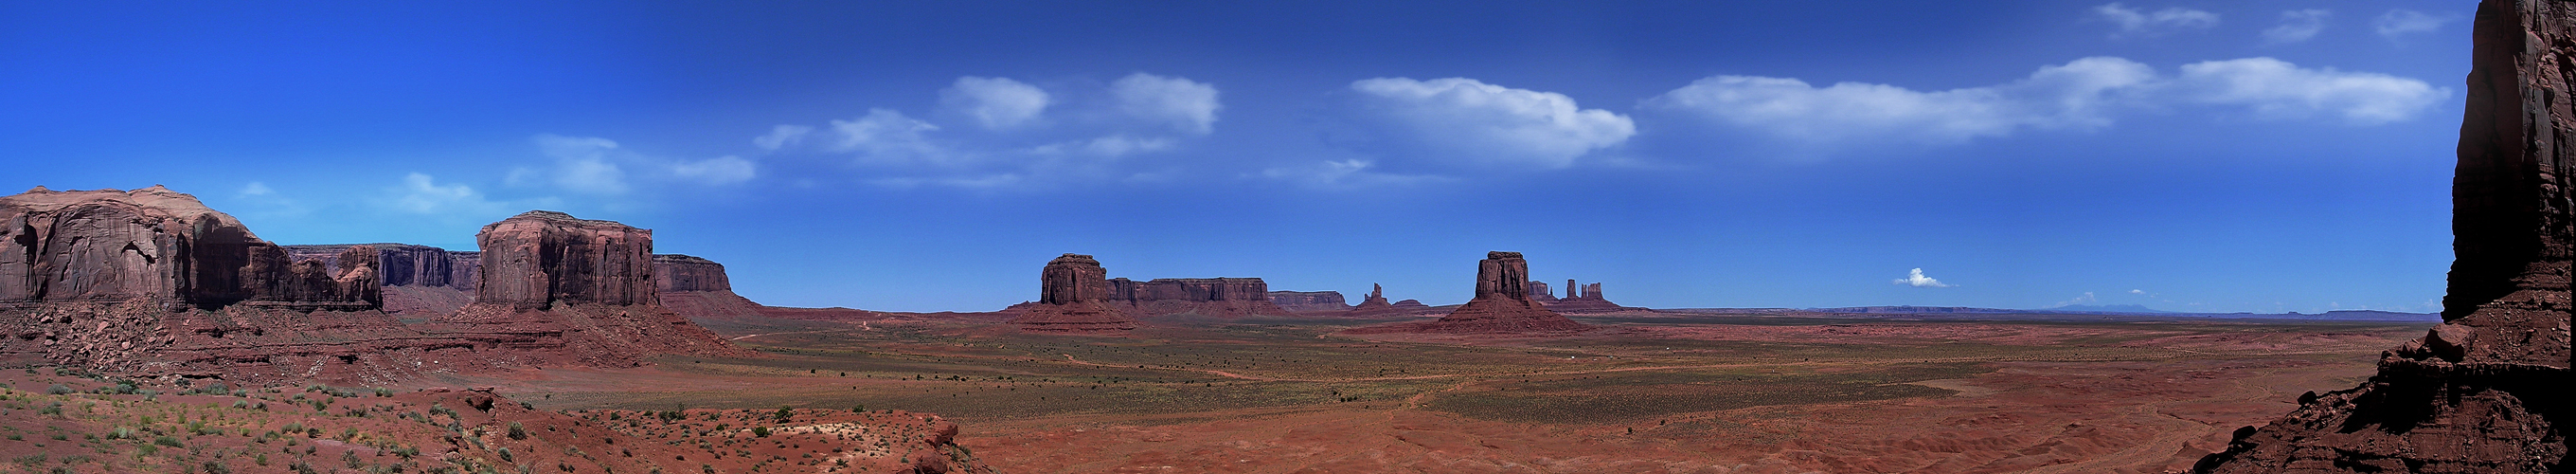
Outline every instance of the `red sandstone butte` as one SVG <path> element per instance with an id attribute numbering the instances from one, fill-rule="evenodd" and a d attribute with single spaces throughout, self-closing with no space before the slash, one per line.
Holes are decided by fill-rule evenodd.
<path id="1" fill-rule="evenodd" d="M 1597 282 L 1578 286 L 1575 280 L 1569 279 L 1567 283 L 1568 293 L 1565 298 L 1555 298 L 1547 294 L 1548 288 L 1545 283 L 1533 281 L 1529 283 L 1535 299 L 1554 312 L 1575 314 L 1596 313 L 1607 313 L 1627 311 L 1640 311 L 1644 308 L 1625 307 L 1609 301 L 1602 293 L 1602 284 Z"/>
<path id="2" fill-rule="evenodd" d="M 1301 313 L 1330 313 L 1337 314 L 1349 311 L 1353 307 L 1347 301 L 1343 294 L 1336 291 L 1316 291 L 1312 292 L 1290 291 L 1271 291 L 1266 294 L 1269 301 L 1284 310 Z"/>
<path id="3" fill-rule="evenodd" d="M 1365 317 L 1418 316 L 1438 314 L 1435 309 L 1416 300 L 1410 299 L 1389 303 L 1383 292 L 1382 285 L 1373 284 L 1371 292 L 1361 302 L 1342 315 L 1352 317 Z"/>
<path id="4" fill-rule="evenodd" d="M 1178 315 L 1192 315 L 1222 317 L 1266 316 L 1285 316 L 1293 313 L 1271 303 L 1266 283 L 1261 278 L 1171 278 L 1138 282 L 1123 278 L 1107 279 L 1109 291 L 1107 302 L 1136 318 Z"/>
<path id="5" fill-rule="evenodd" d="M 654 265 L 653 273 L 657 299 L 662 306 L 696 321 L 724 321 L 763 317 L 766 307 L 733 293 L 723 265 L 700 257 L 672 254 L 654 254 L 652 258 Z"/>
<path id="6" fill-rule="evenodd" d="M 2576 63 L 2576 4 L 2552 0 L 2485 0 L 2474 20 L 2474 43 L 2454 186 L 2455 263 L 2449 275 L 2443 322 L 2421 338 L 2382 354 L 2377 375 L 2356 388 L 2302 396 L 2297 410 L 2265 426 L 2240 428 L 2226 450 L 2202 458 L 2193 471 L 2214 473 L 2331 472 L 2570 472 L 2567 412 L 2571 398 L 2570 291 L 2571 257 L 2576 257 L 2576 210 L 2570 206 L 2570 164 L 2576 164 L 2576 114 L 2566 97 L 2572 86 L 2568 68 Z"/>
<path id="7" fill-rule="evenodd" d="M 542 349 L 552 360 L 604 367 L 640 366 L 650 354 L 748 355 L 710 332 L 658 303 L 651 251 L 651 231 L 609 221 L 579 219 L 560 212 L 531 211 L 483 227 L 477 237 L 482 260 L 475 304 L 434 321 L 462 327 L 459 331 L 521 340 L 513 345 Z"/>
<path id="8" fill-rule="evenodd" d="M 1041 297 L 1037 302 L 1015 306 L 1020 315 L 1008 321 L 1030 331 L 1075 332 L 1123 331 L 1136 328 L 1136 322 L 1107 302 L 1110 292 L 1105 270 L 1093 256 L 1067 253 L 1045 264 L 1041 273 Z"/>
<path id="9" fill-rule="evenodd" d="M 1535 333 L 1584 331 L 1591 328 L 1549 310 L 1531 298 L 1527 290 L 1528 274 L 1527 263 L 1519 252 L 1491 252 L 1480 262 L 1475 297 L 1448 315 L 1437 320 L 1370 326 L 1345 331 L 1354 334 L 1389 333 Z"/>

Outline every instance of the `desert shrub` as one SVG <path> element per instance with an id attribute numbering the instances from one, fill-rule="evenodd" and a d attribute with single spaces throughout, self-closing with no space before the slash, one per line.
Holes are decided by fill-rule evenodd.
<path id="1" fill-rule="evenodd" d="M 47 389 L 46 393 L 50 395 L 66 395 L 73 392 L 73 390 L 66 386 L 61 384 L 52 384 Z"/>
<path id="2" fill-rule="evenodd" d="M 171 447 L 184 447 L 184 445 L 176 438 L 169 436 L 158 436 L 153 440 L 153 444 Z"/>
<path id="3" fill-rule="evenodd" d="M 499 458 L 505 462 L 515 462 L 514 456 L 510 449 L 506 447 L 501 447 L 496 452 Z"/>
<path id="4" fill-rule="evenodd" d="M 769 436 L 771 432 L 766 426 L 762 427 L 757 427 L 753 428 L 752 433 L 757 437 L 762 437 L 764 438 Z"/>
<path id="5" fill-rule="evenodd" d="M 507 432 L 507 436 L 512 439 L 517 440 L 525 440 L 528 434 L 521 422 L 512 422 L 508 425 Z"/>

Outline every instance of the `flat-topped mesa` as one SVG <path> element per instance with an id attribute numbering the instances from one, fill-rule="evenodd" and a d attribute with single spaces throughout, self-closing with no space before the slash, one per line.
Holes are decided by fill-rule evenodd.
<path id="1" fill-rule="evenodd" d="M 243 302 L 308 309 L 370 309 L 377 305 L 377 292 L 359 287 L 372 285 L 378 274 L 373 267 L 338 272 L 293 261 L 281 247 L 259 239 L 233 217 L 211 209 L 192 196 L 157 186 L 135 190 L 54 191 L 39 187 L 22 194 L 0 197 L 0 305 L 30 307 L 47 302 L 145 300 L 168 307 L 190 306 L 212 309 Z"/>
<path id="2" fill-rule="evenodd" d="M 1292 291 L 1271 291 L 1266 294 L 1269 301 L 1282 309 L 1293 312 L 1337 313 L 1346 312 L 1352 309 L 1343 295 L 1337 291 L 1314 291 L 1310 292 Z"/>
<path id="3" fill-rule="evenodd" d="M 1519 252 L 1488 252 L 1487 258 L 1480 261 L 1475 297 L 1449 314 L 1435 321 L 1403 323 L 1355 328 L 1350 333 L 1516 333 L 1571 332 L 1587 330 L 1589 326 L 1573 321 L 1548 309 L 1530 297 L 1527 263 Z"/>
<path id="4" fill-rule="evenodd" d="M 611 221 L 579 219 L 558 211 L 530 211 L 483 227 L 476 238 L 482 250 L 476 304 L 508 305 L 523 309 L 544 309 L 559 303 L 592 303 L 612 305 L 655 304 L 650 231 Z"/>
<path id="5" fill-rule="evenodd" d="M 1105 270 L 1096 259 L 1088 255 L 1066 253 L 1045 265 L 1041 271 L 1041 295 L 1037 302 L 1014 306 L 1020 314 L 1009 321 L 1031 331 L 1071 332 L 1122 331 L 1136 328 L 1136 321 L 1112 306 L 1108 300 L 1110 292 Z"/>
<path id="6" fill-rule="evenodd" d="M 716 291 L 730 291 L 730 284 L 722 264 L 699 257 L 674 254 L 652 254 L 654 284 L 657 292 Z"/>
<path id="7" fill-rule="evenodd" d="M 1234 317 L 1261 315 L 1290 315 L 1289 311 L 1269 302 L 1267 284 L 1260 278 L 1169 278 L 1139 282 L 1123 278 L 1109 279 L 1107 302 L 1137 318 L 1190 314 L 1203 316 Z"/>
<path id="8" fill-rule="evenodd" d="M 1544 303 L 1553 303 L 1559 300 L 1553 293 L 1553 289 L 1548 284 L 1535 280 L 1527 282 L 1528 290 L 1532 299 Z M 1569 291 L 1573 291 L 1572 280 L 1569 280 Z"/>
<path id="9" fill-rule="evenodd" d="M 2576 372 L 2571 372 L 2570 261 L 2576 258 L 2576 207 L 2570 206 L 2571 166 L 2576 166 L 2576 115 L 2566 97 L 2576 84 L 2565 68 L 2576 63 L 2576 3 L 2547 0 L 2484 0 L 2474 19 L 2474 42 L 2453 192 L 2455 251 L 2442 322 L 2423 337 L 2381 354 L 2378 373 L 2358 388 L 2301 396 L 2299 409 L 2265 426 L 2239 429 L 2225 450 L 2201 459 L 2195 472 L 2570 472 L 2567 407 L 2576 394 Z"/>

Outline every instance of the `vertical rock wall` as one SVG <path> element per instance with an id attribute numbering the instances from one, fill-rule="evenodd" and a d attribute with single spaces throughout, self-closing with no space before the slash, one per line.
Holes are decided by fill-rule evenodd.
<path id="1" fill-rule="evenodd" d="M 477 237 L 481 250 L 476 302 L 540 310 L 557 303 L 593 303 L 613 305 L 655 304 L 650 231 L 608 221 L 578 219 L 560 212 L 532 211 L 485 226 Z"/>
<path id="2" fill-rule="evenodd" d="M 2575 393 L 2570 369 L 2570 259 L 2576 233 L 2567 181 L 2576 145 L 2576 111 L 2570 103 L 2571 71 L 2576 71 L 2576 4 L 2558 0 L 2486 0 L 2479 5 L 2454 186 L 2455 262 L 2449 276 L 2443 322 L 2425 336 L 2381 355 L 2378 374 L 2358 387 L 2324 394 L 2308 393 L 2294 412 L 2265 426 L 2239 429 L 2226 451 L 2209 455 L 2194 467 L 2197 472 L 2566 472 L 2571 469 L 2565 410 Z"/>

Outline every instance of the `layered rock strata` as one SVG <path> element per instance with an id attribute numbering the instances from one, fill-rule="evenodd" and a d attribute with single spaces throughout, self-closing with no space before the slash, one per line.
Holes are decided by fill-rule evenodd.
<path id="1" fill-rule="evenodd" d="M 653 273 L 658 302 L 664 307 L 701 324 L 713 321 L 732 321 L 765 317 L 766 307 L 732 292 L 724 266 L 714 261 L 688 255 L 668 254 L 652 255 L 654 266 Z"/>
<path id="2" fill-rule="evenodd" d="M 1291 315 L 1289 311 L 1269 302 L 1267 284 L 1259 278 L 1171 278 L 1138 282 L 1123 278 L 1107 279 L 1108 291 L 1107 301 L 1132 316 L 1137 318 L 1188 314 L 1201 316 L 1234 317 L 1261 315 Z"/>
<path id="3" fill-rule="evenodd" d="M 1589 326 L 1575 322 L 1549 310 L 1529 296 L 1527 263 L 1519 252 L 1490 252 L 1479 264 L 1478 278 L 1474 298 L 1439 320 L 1364 327 L 1348 331 L 1354 333 L 1518 333 L 1571 332 L 1587 330 Z"/>
<path id="4" fill-rule="evenodd" d="M 1109 302 L 1110 287 L 1105 276 L 1105 270 L 1096 259 L 1088 255 L 1066 253 L 1045 265 L 1041 271 L 1041 298 L 1035 302 L 1016 306 L 1010 310 L 1019 314 L 1008 322 L 1031 331 L 1066 332 L 1093 332 L 1130 330 L 1136 328 L 1137 322 Z"/>
<path id="5" fill-rule="evenodd" d="M 1316 312 L 1337 313 L 1346 312 L 1352 308 L 1342 294 L 1336 291 L 1317 291 L 1311 292 L 1289 291 L 1272 291 L 1267 293 L 1268 300 L 1279 308 L 1293 312 Z"/>
<path id="6" fill-rule="evenodd" d="M 659 304 L 653 261 L 651 231 L 609 221 L 579 219 L 556 211 L 531 211 L 483 227 L 477 236 L 481 260 L 475 303 L 433 321 L 455 326 L 457 331 L 515 339 L 513 346 L 550 352 L 554 360 L 590 366 L 618 367 L 640 365 L 652 354 L 747 355 L 709 331 Z"/>
<path id="7" fill-rule="evenodd" d="M 395 243 L 363 244 L 376 248 L 382 272 L 382 308 L 386 313 L 406 318 L 428 318 L 455 312 L 473 301 L 480 262 L 479 252 L 451 251 L 437 247 Z M 329 245 L 290 245 L 285 247 L 292 258 L 318 260 L 337 272 L 340 252 L 359 245 L 333 244 Z"/>
<path id="8" fill-rule="evenodd" d="M 2576 209 L 2571 209 L 2568 181 L 2576 155 L 2576 113 L 2564 94 L 2573 91 L 2569 69 L 2576 66 L 2576 4 L 2551 0 L 2485 0 L 2474 21 L 2474 49 L 2454 184 L 2455 257 L 2441 323 L 2423 337 L 2382 354 L 2377 374 L 2358 388 L 2301 396 L 2299 409 L 2265 426 L 2240 428 L 2225 451 L 2208 455 L 2194 467 L 2196 472 L 2570 472 L 2567 409 L 2571 396 L 2570 303 L 2571 257 L 2576 257 Z"/>
<path id="9" fill-rule="evenodd" d="M 419 333 L 377 310 L 382 273 L 375 247 L 349 246 L 328 255 L 337 265 L 314 259 L 294 259 L 286 249 L 260 239 L 232 217 L 206 207 L 192 196 L 156 186 L 137 190 L 52 191 L 40 187 L 23 194 L 0 198 L 0 335 L 0 358 L 81 367 L 112 374 L 164 376 L 219 376 L 250 381 L 283 379 L 381 381 L 449 367 L 428 353 L 470 349 L 471 341 Z"/>

